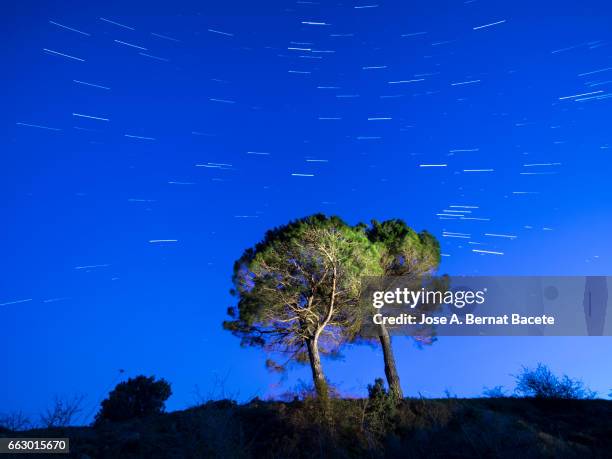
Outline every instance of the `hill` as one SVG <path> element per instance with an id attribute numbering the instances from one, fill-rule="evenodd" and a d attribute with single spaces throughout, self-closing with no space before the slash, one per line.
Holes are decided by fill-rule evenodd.
<path id="1" fill-rule="evenodd" d="M 0 437 L 70 437 L 71 457 L 83 459 L 94 458 L 301 458 L 323 457 L 346 458 L 358 457 L 449 458 L 498 457 L 502 458 L 575 457 L 612 458 L 612 400 L 549 400 L 513 398 L 449 399 L 406 399 L 396 406 L 383 400 L 333 399 L 330 418 L 322 416 L 319 403 L 315 400 L 280 402 L 254 400 L 242 406 L 227 400 L 206 403 L 197 407 L 119 423 L 106 423 L 96 427 L 75 427 L 52 429 L 37 429 L 16 433 L 5 430 L 0 432 Z"/>

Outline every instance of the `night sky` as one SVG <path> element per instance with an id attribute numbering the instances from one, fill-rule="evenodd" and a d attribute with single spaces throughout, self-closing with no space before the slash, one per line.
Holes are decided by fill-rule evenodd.
<path id="1" fill-rule="evenodd" d="M 233 261 L 272 227 L 315 212 L 339 215 L 350 224 L 401 217 L 417 230 L 427 229 L 440 239 L 443 253 L 441 272 L 453 274 L 612 275 L 612 116 L 612 4 L 604 1 L 361 1 L 340 3 L 332 1 L 100 2 L 22 1 L 4 5 L 1 130 L 0 221 L 0 412 L 19 410 L 34 417 L 56 396 L 87 395 L 82 420 L 88 420 L 101 398 L 122 378 L 143 373 L 167 378 L 174 386 L 169 409 L 183 408 L 194 402 L 194 394 L 248 398 L 276 396 L 311 378 L 307 367 L 294 367 L 284 379 L 266 371 L 263 351 L 239 348 L 239 340 L 220 327 L 233 300 L 229 293 Z M 394 346 L 405 395 L 442 396 L 446 389 L 460 396 L 479 396 L 484 386 L 511 385 L 522 364 L 548 363 L 554 371 L 577 377 L 605 397 L 612 388 L 612 338 L 441 338 L 431 347 L 418 350 L 409 339 L 397 337 Z M 345 395 L 364 395 L 367 384 L 384 374 L 379 348 L 351 346 L 340 361 L 323 361 L 326 373 Z"/>

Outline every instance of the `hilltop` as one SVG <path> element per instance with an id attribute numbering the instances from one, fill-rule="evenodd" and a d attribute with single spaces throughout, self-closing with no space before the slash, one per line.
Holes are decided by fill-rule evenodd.
<path id="1" fill-rule="evenodd" d="M 490 398 L 468 399 L 447 398 L 443 399 L 405 399 L 397 405 L 365 399 L 333 399 L 331 419 L 322 417 L 319 403 L 313 399 L 284 402 L 254 400 L 241 405 L 229 400 L 209 402 L 193 408 L 117 423 L 108 422 L 96 427 L 74 427 L 51 429 L 35 429 L 24 432 L 0 431 L 1 437 L 70 437 L 71 458 L 235 458 L 390 457 L 414 458 L 427 457 L 463 458 L 482 457 L 515 458 L 518 454 L 523 459 L 541 457 L 610 457 L 612 450 L 612 400 L 553 400 L 526 398 Z"/>

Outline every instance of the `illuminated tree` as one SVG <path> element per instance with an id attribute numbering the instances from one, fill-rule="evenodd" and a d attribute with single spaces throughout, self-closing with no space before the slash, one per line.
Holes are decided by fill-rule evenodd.
<path id="1" fill-rule="evenodd" d="M 384 255 L 379 252 L 379 244 L 372 244 L 362 228 L 348 226 L 341 219 L 318 214 L 297 220 L 267 232 L 264 239 L 252 248 L 247 249 L 235 264 L 233 278 L 234 288 L 232 292 L 238 299 L 238 305 L 227 310 L 232 319 L 223 323 L 225 328 L 241 338 L 242 345 L 259 346 L 270 352 L 286 354 L 286 362 L 278 364 L 269 361 L 269 366 L 283 369 L 289 362 L 309 362 L 312 372 L 314 386 L 318 397 L 328 399 L 329 391 L 321 363 L 321 354 L 334 354 L 342 344 L 357 333 L 356 327 L 361 326 L 359 303 L 362 275 L 382 275 L 380 260 Z"/>
<path id="2" fill-rule="evenodd" d="M 416 278 L 433 273 L 440 264 L 440 246 L 435 237 L 426 231 L 417 233 L 409 227 L 403 220 L 394 219 L 381 222 L 373 220 L 371 226 L 365 229 L 367 235 L 370 241 L 378 247 L 380 267 L 385 276 L 400 276 Z M 381 325 L 379 339 L 382 347 L 385 372 L 390 391 L 398 399 L 403 398 L 403 394 L 393 352 L 389 331 L 385 325 Z M 419 342 L 423 344 L 431 344 L 433 340 L 433 335 L 419 337 Z"/>

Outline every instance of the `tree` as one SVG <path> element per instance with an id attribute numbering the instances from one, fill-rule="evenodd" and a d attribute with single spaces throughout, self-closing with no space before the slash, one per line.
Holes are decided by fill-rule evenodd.
<path id="1" fill-rule="evenodd" d="M 112 421 L 122 421 L 130 419 L 148 416 L 164 412 L 165 406 L 165 402 L 170 396 L 172 392 L 170 384 L 164 379 L 155 380 L 154 376 L 148 377 L 141 375 L 120 383 L 110 392 L 109 397 L 102 402 L 100 410 L 96 416 L 95 423 L 97 424 L 105 420 Z"/>
<path id="2" fill-rule="evenodd" d="M 566 375 L 564 375 L 560 378 L 553 374 L 549 368 L 541 363 L 538 363 L 535 369 L 531 369 L 523 367 L 521 373 L 515 377 L 517 384 L 515 392 L 525 397 L 543 398 L 550 399 L 591 399 L 595 398 L 597 394 L 584 385 L 582 381 L 573 379 Z"/>
<path id="3" fill-rule="evenodd" d="M 238 305 L 227 310 L 232 320 L 224 321 L 224 328 L 241 338 L 241 345 L 258 346 L 269 352 L 278 352 L 287 355 L 286 363 L 268 363 L 271 368 L 284 368 L 289 362 L 309 362 L 316 393 L 319 398 L 327 399 L 330 393 L 321 363 L 321 354 L 337 353 L 341 344 L 356 333 L 355 328 L 360 325 L 358 307 L 362 274 L 381 274 L 379 260 L 381 255 L 361 229 L 349 226 L 339 218 L 316 214 L 287 224 L 267 232 L 263 240 L 252 248 L 247 249 L 234 266 L 232 293 L 238 298 Z"/>
<path id="4" fill-rule="evenodd" d="M 394 219 L 381 222 L 372 219 L 370 228 L 365 228 L 368 239 L 374 244 L 379 245 L 381 271 L 387 276 L 407 276 L 415 278 L 432 273 L 436 270 L 440 262 L 440 248 L 439 243 L 435 237 L 426 231 L 417 233 L 402 220 L 398 219 Z M 385 373 L 391 393 L 398 399 L 403 398 L 403 394 L 393 352 L 389 331 L 385 325 L 381 325 L 379 339 L 382 347 Z M 432 339 L 420 339 L 421 343 L 430 344 Z"/>

